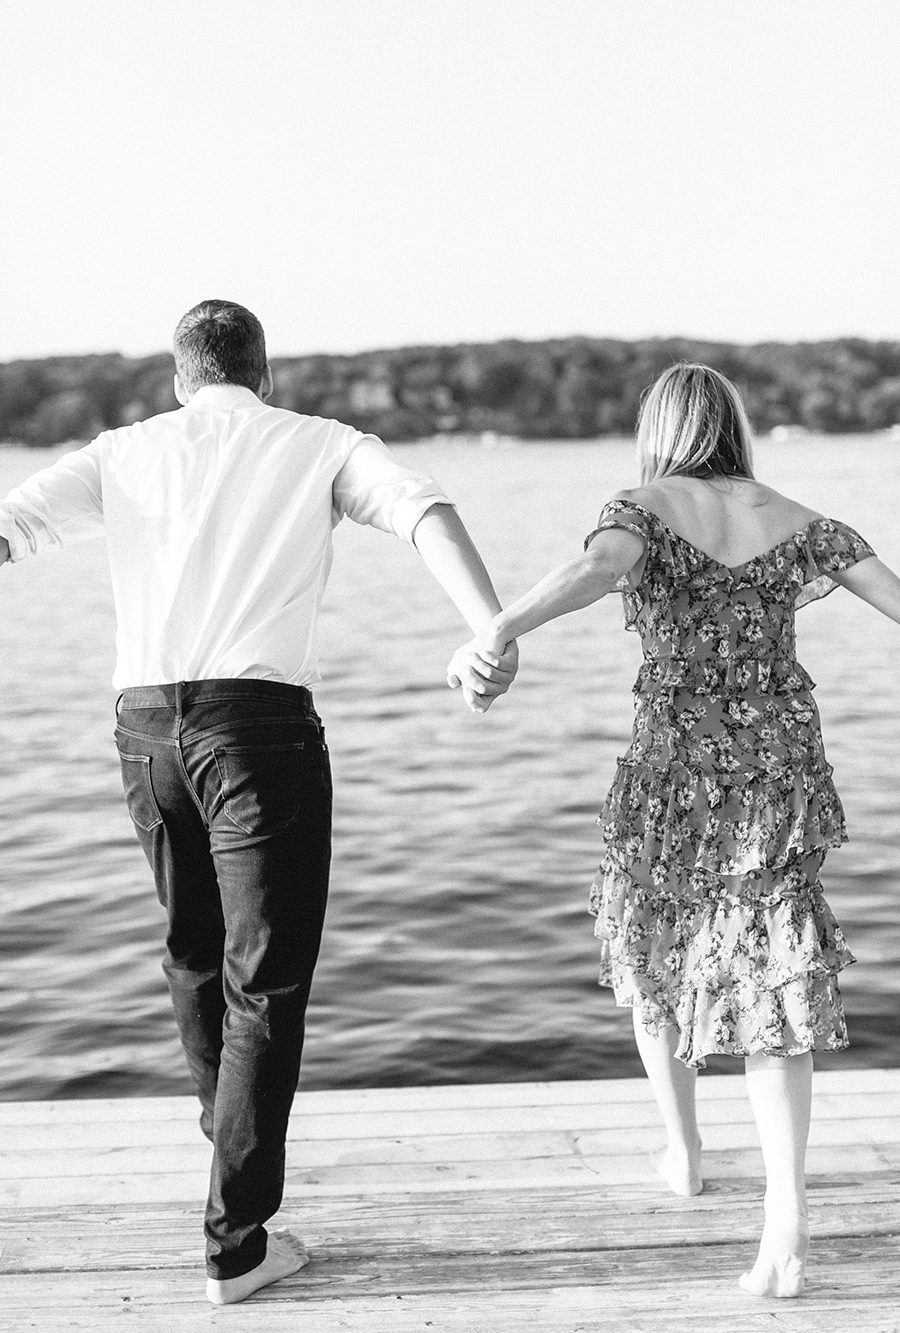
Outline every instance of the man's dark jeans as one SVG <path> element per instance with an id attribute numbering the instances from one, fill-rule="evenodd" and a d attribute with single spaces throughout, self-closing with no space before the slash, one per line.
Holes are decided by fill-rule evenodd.
<path id="1" fill-rule="evenodd" d="M 121 698 L 116 733 L 128 809 L 151 867 L 168 920 L 164 966 L 186 1055 L 202 1106 L 201 1127 L 215 1145 L 205 1222 L 208 1275 L 222 1280 L 244 1274 L 262 1262 L 267 1248 L 264 1222 L 279 1209 L 283 1193 L 287 1120 L 298 1080 L 306 1007 L 325 914 L 330 855 L 331 777 L 323 731 L 308 690 L 271 681 L 224 678 L 128 689 Z"/>

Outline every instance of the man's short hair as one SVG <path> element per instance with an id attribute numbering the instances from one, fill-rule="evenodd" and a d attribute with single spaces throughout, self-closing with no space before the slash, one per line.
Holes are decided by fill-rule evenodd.
<path id="1" fill-rule="evenodd" d="M 267 360 L 264 331 L 259 321 L 250 311 L 238 304 L 223 300 L 206 300 L 193 307 L 179 321 L 174 334 L 174 355 L 177 372 L 186 391 L 191 394 L 206 384 L 236 384 L 257 391 L 266 368 Z"/>

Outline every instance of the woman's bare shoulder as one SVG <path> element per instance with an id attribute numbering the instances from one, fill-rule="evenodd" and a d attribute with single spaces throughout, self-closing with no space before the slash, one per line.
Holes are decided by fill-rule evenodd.
<path id="1" fill-rule="evenodd" d="M 614 498 L 636 505 L 655 515 L 665 523 L 678 516 L 680 489 L 666 484 L 666 478 L 629 489 L 619 491 Z"/>
<path id="2" fill-rule="evenodd" d="M 763 494 L 763 503 L 772 505 L 772 511 L 776 511 L 787 521 L 793 522 L 800 528 L 825 517 L 820 511 L 814 509 L 791 497 L 785 495 L 767 486 L 760 486 L 760 490 Z"/>
<path id="3" fill-rule="evenodd" d="M 664 478 L 637 487 L 620 489 L 610 497 L 610 502 L 616 501 L 640 506 L 666 521 L 691 512 L 692 501 L 697 502 L 690 479 Z M 767 510 L 770 518 L 780 525 L 787 524 L 799 529 L 824 517 L 820 512 L 755 480 L 740 483 L 743 490 L 746 485 L 749 494 L 743 495 L 739 510 L 746 505 L 748 509 Z"/>
<path id="4" fill-rule="evenodd" d="M 619 502 L 637 505 L 643 508 L 653 509 L 653 488 L 651 484 L 632 488 L 622 488 L 609 497 L 609 502 Z"/>

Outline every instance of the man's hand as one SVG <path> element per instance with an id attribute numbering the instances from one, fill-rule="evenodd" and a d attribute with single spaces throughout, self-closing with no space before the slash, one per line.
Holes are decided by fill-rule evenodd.
<path id="1" fill-rule="evenodd" d="M 512 641 L 501 651 L 492 651 L 480 646 L 476 638 L 454 652 L 447 669 L 447 683 L 451 689 L 461 688 L 465 702 L 472 712 L 485 713 L 495 698 L 509 690 L 518 668 L 518 650 L 516 642 Z"/>

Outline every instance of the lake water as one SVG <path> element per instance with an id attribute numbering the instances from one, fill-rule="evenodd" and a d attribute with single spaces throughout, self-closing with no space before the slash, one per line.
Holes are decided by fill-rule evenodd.
<path id="1" fill-rule="evenodd" d="M 627 1013 L 595 985 L 596 951 L 585 901 L 600 845 L 594 819 L 628 737 L 640 640 L 623 632 L 619 596 L 539 630 L 523 642 L 520 682 L 484 718 L 474 717 L 443 685 L 444 662 L 467 633 L 412 551 L 389 537 L 345 523 L 336 533 L 336 559 L 321 622 L 323 682 L 315 694 L 329 734 L 336 783 L 335 858 L 326 935 L 310 1008 L 302 1082 L 308 1088 L 470 1081 L 631 1076 L 640 1072 Z M 0 1099 L 189 1092 L 160 967 L 163 917 L 123 805 L 113 738 L 113 622 L 103 543 L 93 542 L 0 571 L 0 1037 Z M 859 962 L 842 976 L 853 1049 L 820 1060 L 821 1067 L 897 1066 L 900 995 L 900 629 L 842 590 L 798 614 L 800 659 L 818 682 L 817 698 L 852 841 L 826 861 L 825 888 Z M 630 442 L 482 447 L 455 441 L 405 446 L 401 455 L 437 476 L 457 502 L 505 601 L 577 550 L 609 493 L 635 482 Z M 857 527 L 887 561 L 900 569 L 900 446 L 883 437 L 811 438 L 756 446 L 760 478 Z M 11 449 L 0 452 L 0 493 L 59 454 Z M 714 1072 L 741 1072 L 740 1061 L 712 1060 Z"/>

